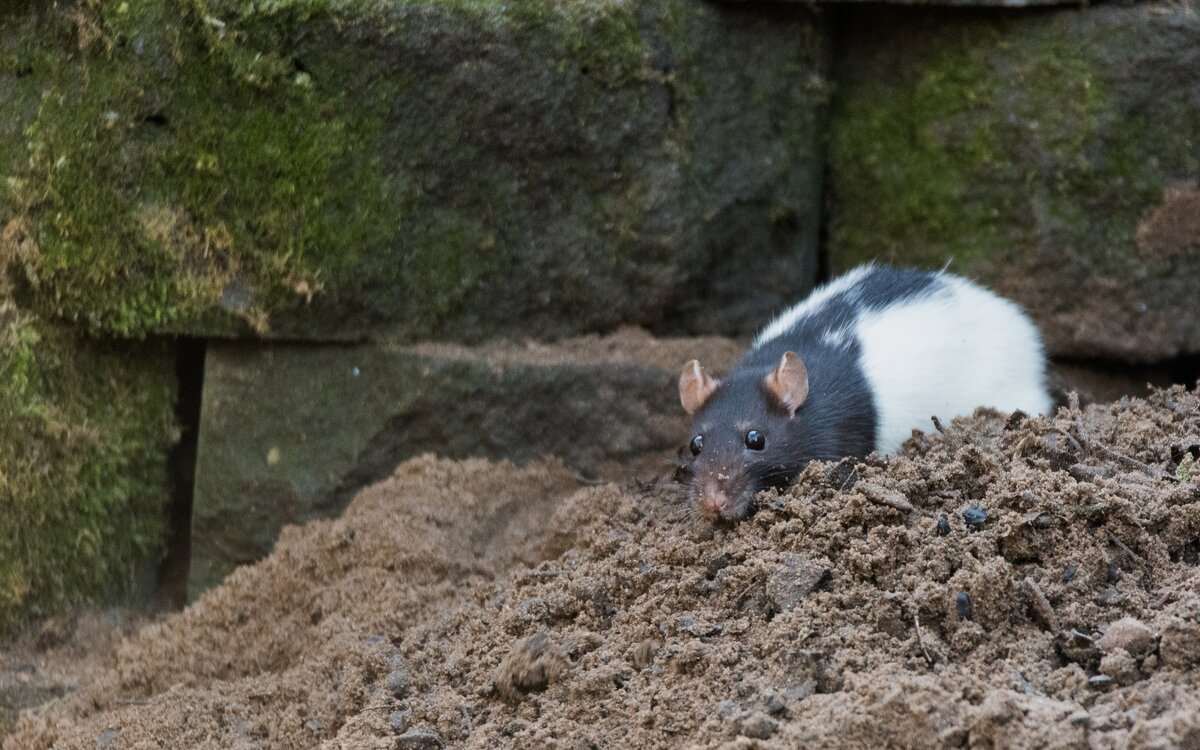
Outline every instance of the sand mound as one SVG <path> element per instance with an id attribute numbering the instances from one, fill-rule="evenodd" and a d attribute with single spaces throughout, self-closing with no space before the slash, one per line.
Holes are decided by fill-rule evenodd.
<path id="1" fill-rule="evenodd" d="M 1200 465 L 1200 397 L 1179 387 L 1111 406 L 1064 410 L 1054 421 L 983 413 L 913 441 L 902 456 L 811 467 L 786 495 L 763 497 L 760 512 L 739 526 L 717 528 L 695 518 L 670 482 L 580 488 L 570 472 L 550 462 L 527 467 L 421 458 L 402 465 L 390 479 L 361 493 L 341 519 L 288 529 L 270 559 L 239 572 L 184 613 L 142 630 L 119 649 L 117 664 L 38 716 L 26 716 L 3 747 L 573 747 L 778 746 L 1163 747 L 1200 745 Z"/>

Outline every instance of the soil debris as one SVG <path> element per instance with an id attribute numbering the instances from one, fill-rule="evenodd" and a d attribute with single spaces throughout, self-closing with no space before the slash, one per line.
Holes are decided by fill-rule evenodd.
<path id="1" fill-rule="evenodd" d="M 4 748 L 95 748 L 102 737 L 109 746 L 390 748 L 395 747 L 834 747 L 899 746 L 1107 748 L 1196 747 L 1200 738 L 1200 471 L 1177 471 L 1200 429 L 1198 392 L 1177 387 L 1109 405 L 1064 408 L 1053 418 L 1012 419 L 989 410 L 914 436 L 899 455 L 809 467 L 786 493 L 760 495 L 757 513 L 739 525 L 717 527 L 696 517 L 671 481 L 580 488 L 571 472 L 553 461 L 525 466 L 423 457 L 405 463 L 387 480 L 360 493 L 342 518 L 287 529 L 270 559 L 240 570 L 181 614 L 144 628 L 118 648 L 115 659 L 57 702 L 23 715 Z M 986 509 L 986 524 L 967 526 L 964 509 Z M 911 510 L 870 497 L 904 498 Z"/>
<path id="2" fill-rule="evenodd" d="M 523 641 L 501 664 L 497 671 L 494 683 L 496 691 L 502 696 L 510 700 L 519 699 L 523 694 L 544 690 L 551 681 L 560 677 L 568 671 L 568 661 L 559 649 L 551 644 L 545 632 L 540 632 Z"/>

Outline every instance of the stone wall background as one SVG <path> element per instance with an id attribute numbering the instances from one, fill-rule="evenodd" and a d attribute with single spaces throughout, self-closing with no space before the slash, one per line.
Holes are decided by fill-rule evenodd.
<path id="1" fill-rule="evenodd" d="M 1029 9 L 668 0 L 502 2 L 295 0 L 256 5 L 231 0 L 127 0 L 123 2 L 34 2 L 0 8 L 0 260 L 4 268 L 0 377 L 0 564 L 0 626 L 95 597 L 153 598 L 155 565 L 167 554 L 168 518 L 191 520 L 192 594 L 267 551 L 281 525 L 336 511 L 355 487 L 419 451 L 521 460 L 550 451 L 589 478 L 663 462 L 684 428 L 672 386 L 678 364 L 699 352 L 719 367 L 771 313 L 804 294 L 819 278 L 871 259 L 966 272 L 1028 306 L 1067 372 L 1130 366 L 1193 378 L 1200 365 L 1200 22 L 1194 1 Z M 629 324 L 672 335 L 720 334 L 729 338 L 662 341 L 632 330 L 597 338 Z M 176 372 L 206 345 L 205 379 Z M 200 398 L 198 423 L 177 405 Z"/>

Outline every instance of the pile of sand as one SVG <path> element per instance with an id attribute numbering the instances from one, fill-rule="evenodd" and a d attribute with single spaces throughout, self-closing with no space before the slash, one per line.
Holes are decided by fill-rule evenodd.
<path id="1" fill-rule="evenodd" d="M 1055 420 L 980 415 L 914 440 L 902 456 L 811 467 L 784 496 L 765 496 L 755 517 L 734 527 L 715 527 L 693 515 L 680 491 L 667 481 L 581 488 L 572 473 L 550 462 L 528 467 L 419 458 L 359 495 L 341 519 L 288 529 L 270 559 L 239 572 L 182 614 L 146 628 L 119 647 L 115 665 L 37 716 L 25 716 L 4 748 L 77 747 L 549 747 L 801 746 L 1152 747 L 1200 746 L 1200 461 L 1200 397 L 1177 388 L 1109 406 L 1063 410 Z"/>

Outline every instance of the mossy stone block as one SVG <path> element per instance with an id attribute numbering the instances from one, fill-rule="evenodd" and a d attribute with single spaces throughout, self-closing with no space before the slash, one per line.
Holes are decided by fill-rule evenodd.
<path id="1" fill-rule="evenodd" d="M 930 267 L 951 265 L 1025 304 L 1041 327 L 1053 355 L 1147 362 L 1200 353 L 1200 147 L 1200 21 L 1190 9 L 1169 2 L 1020 14 L 980 12 L 857 10 L 848 14 L 836 73 L 838 94 L 831 110 L 829 248 L 835 270 L 873 259 Z"/>
<path id="2" fill-rule="evenodd" d="M 682 363 L 697 355 L 719 372 L 740 354 L 740 343 L 727 339 L 656 340 L 639 333 L 625 332 L 609 338 L 587 337 L 549 345 L 490 344 L 485 346 L 365 344 L 339 347 L 278 343 L 266 346 L 240 342 L 212 343 L 208 350 L 196 472 L 190 586 L 193 594 L 218 583 L 237 566 L 265 557 L 284 525 L 338 514 L 361 487 L 386 478 L 401 461 L 428 451 L 452 458 L 481 457 L 519 462 L 555 455 L 588 477 L 611 476 L 618 466 L 623 481 L 640 467 L 645 478 L 670 473 L 671 449 L 685 443 L 688 419 L 679 403 L 676 383 Z"/>
<path id="3" fill-rule="evenodd" d="M 1 34 L 0 91 L 36 104 L 23 127 L 0 127 L 0 163 L 7 228 L 0 258 L 17 268 L 21 299 L 38 311 L 109 334 L 134 337 L 151 332 L 316 340 L 479 338 L 495 334 L 552 336 L 640 322 L 680 329 L 747 330 L 810 284 L 814 276 L 821 160 L 817 128 L 826 93 L 823 28 L 809 9 L 785 6 L 732 8 L 689 0 L 282 0 L 262 4 L 217 0 L 127 0 L 50 6 L 16 15 Z"/>
<path id="4" fill-rule="evenodd" d="M 83 600 L 147 592 L 141 576 L 155 567 L 163 551 L 169 480 L 167 474 L 168 453 L 176 437 L 174 414 L 176 387 L 172 349 L 166 343 L 116 344 L 91 340 L 3 305 L 0 309 L 0 633 L 29 615 L 46 615 Z"/>

